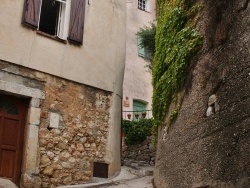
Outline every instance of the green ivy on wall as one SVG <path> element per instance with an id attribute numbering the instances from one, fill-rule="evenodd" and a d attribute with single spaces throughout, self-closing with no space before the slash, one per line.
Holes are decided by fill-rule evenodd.
<path id="1" fill-rule="evenodd" d="M 152 82 L 154 90 L 153 95 L 153 115 L 156 122 L 156 127 L 164 123 L 165 117 L 169 110 L 170 104 L 175 101 L 176 103 L 176 108 L 170 113 L 169 122 L 170 124 L 177 117 L 180 106 L 180 99 L 177 97 L 182 88 L 187 76 L 187 69 L 191 60 L 198 51 L 202 45 L 203 37 L 199 35 L 198 31 L 195 29 L 194 16 L 198 11 L 197 5 L 195 5 L 194 0 L 158 0 L 158 14 L 156 31 L 155 42 L 154 67 L 153 68 L 153 80 Z"/>
<path id="2" fill-rule="evenodd" d="M 144 58 L 148 63 L 146 67 L 148 68 L 150 72 L 152 72 L 153 66 L 153 59 L 155 51 L 155 42 L 156 28 L 156 24 L 153 22 L 151 22 L 149 26 L 144 26 L 142 29 L 141 27 L 138 33 L 136 33 L 140 36 L 141 40 L 141 43 L 139 45 L 147 51 L 148 55 L 149 56 L 144 57 Z"/>

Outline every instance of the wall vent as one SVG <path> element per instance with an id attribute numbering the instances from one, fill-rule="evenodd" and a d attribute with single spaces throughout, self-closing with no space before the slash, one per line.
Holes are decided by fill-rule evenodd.
<path id="1" fill-rule="evenodd" d="M 109 165 L 105 163 L 95 162 L 94 161 L 94 166 L 93 177 L 108 178 L 108 167 Z"/>

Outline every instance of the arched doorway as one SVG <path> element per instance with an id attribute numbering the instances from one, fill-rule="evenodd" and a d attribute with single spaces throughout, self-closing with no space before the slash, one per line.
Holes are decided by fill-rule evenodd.
<path id="1" fill-rule="evenodd" d="M 16 184 L 19 184 L 21 173 L 22 156 L 23 148 L 24 135 L 25 123 L 28 105 L 27 104 L 27 100 L 5 95 L 0 94 L 0 177 L 9 179 Z"/>

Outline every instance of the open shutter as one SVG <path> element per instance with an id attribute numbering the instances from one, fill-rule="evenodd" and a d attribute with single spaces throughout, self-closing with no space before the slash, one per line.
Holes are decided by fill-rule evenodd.
<path id="1" fill-rule="evenodd" d="M 145 50 L 141 45 L 142 39 L 140 35 L 138 33 L 137 35 L 137 39 L 138 51 L 138 55 L 142 57 L 145 57 Z"/>
<path id="2" fill-rule="evenodd" d="M 85 0 L 71 0 L 71 11 L 70 16 L 69 33 L 68 40 L 74 43 L 82 44 L 83 40 L 84 21 L 85 11 Z"/>
<path id="3" fill-rule="evenodd" d="M 24 23 L 36 28 L 38 27 L 38 24 L 40 12 L 41 0 L 26 0 L 25 3 L 24 10 L 23 23 Z"/>
<path id="4" fill-rule="evenodd" d="M 59 3 L 60 1 L 60 6 L 58 14 L 57 36 L 62 39 L 65 40 L 67 40 L 69 28 L 69 24 L 70 10 L 70 2 L 69 0 L 65 1 L 61 0 L 57 0 Z"/>

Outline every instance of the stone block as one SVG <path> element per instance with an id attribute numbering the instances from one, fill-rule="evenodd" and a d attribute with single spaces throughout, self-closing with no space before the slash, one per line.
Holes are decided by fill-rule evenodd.
<path id="1" fill-rule="evenodd" d="M 70 184 L 71 184 L 72 180 L 72 176 L 70 175 L 66 177 L 63 179 L 63 184 L 67 185 Z"/>
<path id="2" fill-rule="evenodd" d="M 22 174 L 21 179 L 21 183 L 20 181 L 21 187 L 29 188 L 32 188 L 33 186 L 33 181 L 30 175 L 26 174 Z"/>
<path id="3" fill-rule="evenodd" d="M 41 188 L 42 181 L 40 177 L 37 176 L 32 179 L 34 179 L 33 188 Z"/>
<path id="4" fill-rule="evenodd" d="M 138 167 L 140 165 L 137 163 L 131 163 L 131 167 Z"/>
<path id="5" fill-rule="evenodd" d="M 39 108 L 30 107 L 28 113 L 28 122 L 29 124 L 38 125 L 40 124 L 40 119 L 41 109 Z"/>
<path id="6" fill-rule="evenodd" d="M 47 166 L 51 164 L 51 161 L 49 157 L 45 154 L 41 157 L 41 159 L 40 164 L 41 162 L 40 166 L 42 167 Z"/>
<path id="7" fill-rule="evenodd" d="M 50 115 L 50 122 L 49 126 L 50 128 L 54 128 L 58 129 L 59 127 L 60 118 L 60 114 L 51 112 Z"/>
<path id="8" fill-rule="evenodd" d="M 25 172 L 31 174 L 36 174 L 37 172 L 37 164 L 38 146 L 38 137 L 39 127 L 35 125 L 28 125 L 28 133 L 27 131 L 28 136 L 26 141 L 27 143 L 26 152 L 24 152 L 29 154 L 24 157 L 26 157 L 25 162 L 26 160 L 25 167 Z"/>
<path id="9" fill-rule="evenodd" d="M 208 106 L 210 106 L 214 104 L 217 100 L 217 96 L 213 94 L 213 95 L 210 96 L 208 102 Z"/>
<path id="10" fill-rule="evenodd" d="M 36 98 L 32 98 L 30 102 L 30 107 L 39 108 L 40 104 L 40 99 Z"/>
<path id="11" fill-rule="evenodd" d="M 44 175 L 51 176 L 53 175 L 54 168 L 50 166 L 48 166 L 44 169 L 43 173 Z"/>
<path id="12" fill-rule="evenodd" d="M 66 169 L 71 169 L 72 167 L 72 165 L 68 162 L 62 162 L 62 167 Z"/>
<path id="13" fill-rule="evenodd" d="M 212 111 L 214 111 L 213 107 L 209 106 L 207 110 L 206 115 L 208 117 L 214 114 L 214 112 Z"/>
<path id="14" fill-rule="evenodd" d="M 44 99 L 45 97 L 45 96 L 44 92 L 39 89 L 34 88 L 30 88 L 20 84 L 8 82 L 9 81 L 0 80 L 0 90 L 8 91 L 8 92 L 17 94 L 31 97 L 36 98 Z"/>

